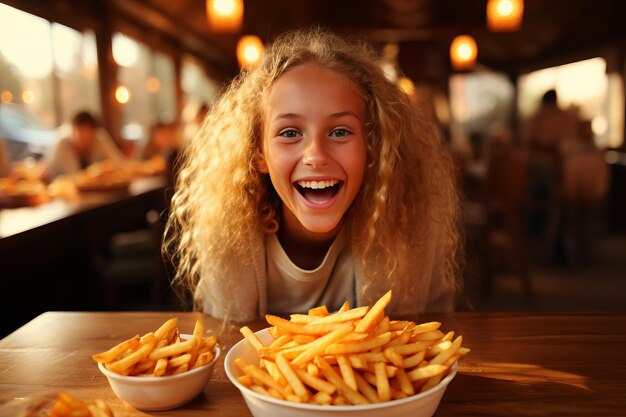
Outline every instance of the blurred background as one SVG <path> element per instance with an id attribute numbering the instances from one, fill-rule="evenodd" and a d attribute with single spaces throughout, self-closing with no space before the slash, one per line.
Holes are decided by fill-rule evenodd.
<path id="1" fill-rule="evenodd" d="M 67 0 L 1 0 L 0 5 L 0 136 L 4 138 L 8 163 L 7 178 L 18 168 L 37 164 L 67 129 L 75 113 L 85 110 L 96 116 L 119 150 L 132 159 L 159 127 L 169 127 L 178 144 L 190 139 L 223 86 L 244 67 L 254 65 L 267 43 L 286 30 L 317 25 L 348 35 L 366 38 L 380 52 L 387 77 L 433 115 L 455 162 L 458 183 L 464 197 L 463 216 L 467 256 L 463 293 L 457 309 L 465 311 L 626 311 L 626 155 L 624 141 L 626 54 L 626 8 L 621 0 L 183 0 L 92 0 L 84 3 Z M 172 182 L 156 188 L 158 198 L 139 210 L 141 221 L 120 223 L 138 204 L 130 194 L 93 203 L 50 202 L 44 205 L 0 208 L 0 272 L 3 284 L 2 304 L 15 300 L 24 308 L 3 310 L 3 336 L 45 310 L 85 309 L 158 310 L 184 308 L 168 289 L 169 270 L 157 252 Z M 82 240 L 68 239 L 80 230 Z M 94 250 L 95 239 L 104 242 Z"/>

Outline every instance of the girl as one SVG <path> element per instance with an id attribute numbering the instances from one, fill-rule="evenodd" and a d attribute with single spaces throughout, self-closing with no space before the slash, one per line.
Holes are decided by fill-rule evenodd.
<path id="1" fill-rule="evenodd" d="M 386 79 L 373 51 L 362 42 L 350 42 L 320 29 L 287 33 L 275 41 L 257 67 L 234 80 L 209 113 L 199 133 L 186 148 L 166 230 L 165 249 L 177 266 L 175 281 L 191 292 L 196 306 L 211 315 L 244 322 L 269 313 L 298 312 L 322 304 L 335 311 L 346 299 L 353 305 L 370 304 L 392 288 L 394 296 L 388 310 L 391 314 L 404 315 L 427 311 L 451 311 L 454 306 L 460 242 L 457 227 L 458 204 L 450 160 L 434 126 L 396 85 Z"/>

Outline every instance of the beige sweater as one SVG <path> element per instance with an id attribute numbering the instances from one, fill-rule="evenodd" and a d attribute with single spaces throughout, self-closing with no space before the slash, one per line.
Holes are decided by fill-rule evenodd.
<path id="1" fill-rule="evenodd" d="M 248 256 L 241 260 L 233 256 L 225 269 L 216 270 L 207 259 L 204 259 L 203 278 L 213 274 L 220 279 L 201 280 L 198 286 L 196 297 L 202 298 L 202 306 L 205 313 L 218 318 L 225 318 L 237 322 L 249 321 L 264 316 L 267 312 L 266 282 L 267 278 L 266 257 L 263 233 L 251 233 Z M 451 285 L 446 283 L 439 272 L 435 260 L 439 251 L 438 245 L 430 245 L 424 256 L 411 261 L 412 281 L 409 288 L 411 302 L 401 305 L 393 300 L 386 310 L 387 314 L 396 317 L 419 314 L 425 312 L 451 312 L 454 307 L 454 291 Z M 370 305 L 390 289 L 397 294 L 407 289 L 396 288 L 385 278 L 373 279 L 364 296 L 362 291 L 367 281 L 362 263 L 355 258 L 355 274 L 356 298 L 359 305 Z M 351 242 L 353 248 L 358 250 L 360 242 L 353 230 Z M 431 242 L 440 242 L 439 234 L 434 230 L 429 234 Z M 209 286 L 209 281 L 214 282 Z"/>

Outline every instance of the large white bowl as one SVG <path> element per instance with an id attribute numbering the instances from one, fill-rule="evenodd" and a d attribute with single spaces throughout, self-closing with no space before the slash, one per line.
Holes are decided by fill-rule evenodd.
<path id="1" fill-rule="evenodd" d="M 280 400 L 254 392 L 238 382 L 236 378 L 242 374 L 233 361 L 237 358 L 242 358 L 248 363 L 257 364 L 259 358 L 255 349 L 244 338 L 230 349 L 226 355 L 224 363 L 224 368 L 229 379 L 241 392 L 244 399 L 250 410 L 255 417 L 314 417 L 318 416 L 337 417 L 347 416 L 354 417 L 430 417 L 434 414 L 449 383 L 455 376 L 458 368 L 456 362 L 452 367 L 449 374 L 436 386 L 422 393 L 402 399 L 367 405 L 323 406 L 312 404 L 303 404 Z M 266 328 L 255 333 L 264 344 L 270 344 L 274 339 Z"/>
<path id="2" fill-rule="evenodd" d="M 100 370 L 106 377 L 113 391 L 118 397 L 137 409 L 149 411 L 157 411 L 170 409 L 182 406 L 195 398 L 204 388 L 211 378 L 215 362 L 219 358 L 221 351 L 219 345 L 216 345 L 214 358 L 209 364 L 176 375 L 153 377 L 123 376 L 107 370 L 101 363 L 97 364 Z M 191 335 L 181 334 L 181 339 L 189 339 Z"/>

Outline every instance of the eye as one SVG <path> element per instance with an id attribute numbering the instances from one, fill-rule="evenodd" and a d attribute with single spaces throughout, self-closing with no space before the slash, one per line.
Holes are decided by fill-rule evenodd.
<path id="1" fill-rule="evenodd" d="M 286 138 L 295 138 L 299 136 L 299 132 L 297 130 L 293 129 L 286 129 L 279 132 L 278 135 Z"/>
<path id="2" fill-rule="evenodd" d="M 335 137 L 345 137 L 353 133 L 347 129 L 343 128 L 338 128 L 333 130 L 332 129 L 330 136 Z"/>

